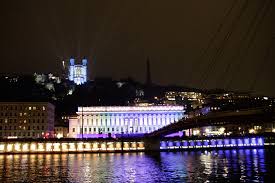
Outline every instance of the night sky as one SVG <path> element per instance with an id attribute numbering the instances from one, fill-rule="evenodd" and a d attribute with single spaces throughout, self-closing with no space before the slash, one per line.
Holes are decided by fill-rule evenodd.
<path id="1" fill-rule="evenodd" d="M 72 56 L 79 59 L 85 56 L 89 59 L 89 66 L 90 78 L 105 76 L 117 79 L 130 76 L 139 81 L 145 82 L 146 58 L 149 57 L 151 64 L 151 71 L 153 82 L 160 84 L 174 84 L 202 88 L 221 88 L 239 90 L 250 90 L 255 91 L 259 94 L 271 95 L 275 96 L 274 68 L 275 64 L 275 2 L 271 0 L 212 0 L 204 1 L 194 0 L 190 1 L 182 0 L 163 1 L 159 0 L 115 0 L 111 1 L 97 0 L 52 0 L 36 1 L 21 0 L 15 1 L 11 0 L 1 2 L 0 9 L 1 28 L 0 32 L 1 40 L 1 62 L 0 73 L 23 73 L 46 72 L 61 73 L 61 60 L 68 60 Z"/>

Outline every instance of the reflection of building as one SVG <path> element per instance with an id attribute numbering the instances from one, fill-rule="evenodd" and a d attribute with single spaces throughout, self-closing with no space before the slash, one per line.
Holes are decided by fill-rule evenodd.
<path id="1" fill-rule="evenodd" d="M 70 60 L 69 73 L 69 80 L 72 81 L 78 85 L 85 83 L 87 80 L 87 59 L 82 59 L 82 66 L 81 64 L 77 64 L 76 66 L 75 61 L 72 57 Z"/>
<path id="2" fill-rule="evenodd" d="M 33 138 L 52 137 L 54 129 L 54 114 L 55 108 L 52 104 L 44 102 L 0 102 L 0 138 Z"/>
<path id="3" fill-rule="evenodd" d="M 78 109 L 77 116 L 69 118 L 69 136 L 76 138 L 81 138 L 83 133 L 83 138 L 90 137 L 105 137 L 109 134 L 113 135 L 124 134 L 142 134 L 151 132 L 169 124 L 177 121 L 184 117 L 184 108 L 181 106 L 124 106 L 115 107 L 110 106 L 108 107 L 79 107 Z"/>

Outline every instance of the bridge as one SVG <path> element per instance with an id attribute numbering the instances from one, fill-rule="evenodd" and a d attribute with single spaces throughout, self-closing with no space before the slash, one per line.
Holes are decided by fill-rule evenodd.
<path id="1" fill-rule="evenodd" d="M 261 124 L 275 120 L 275 116 L 274 109 L 264 107 L 266 108 L 255 108 L 243 110 L 230 111 L 216 112 L 210 113 L 206 115 L 189 118 L 183 119 L 155 131 L 146 135 L 148 137 L 160 138 L 173 133 L 179 132 L 179 131 L 187 129 L 203 127 L 208 126 L 218 126 L 232 124 L 243 124 L 241 125 L 250 124 Z"/>

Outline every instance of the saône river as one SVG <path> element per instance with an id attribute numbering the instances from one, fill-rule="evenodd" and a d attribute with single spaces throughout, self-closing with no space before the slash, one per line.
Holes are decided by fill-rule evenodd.
<path id="1" fill-rule="evenodd" d="M 172 152 L 148 153 L 141 152 L 135 153 L 102 153 L 98 154 L 94 153 L 72 154 L 30 154 L 0 155 L 0 182 L 91 182 L 95 183 L 106 182 L 116 182 L 120 183 L 129 182 L 136 182 L 140 183 L 151 182 L 270 182 L 275 181 L 275 150 L 267 149 L 238 149 L 236 150 L 193 151 L 179 152 Z"/>

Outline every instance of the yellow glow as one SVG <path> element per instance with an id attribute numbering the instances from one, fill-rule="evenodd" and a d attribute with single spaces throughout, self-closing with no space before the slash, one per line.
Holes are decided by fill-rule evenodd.
<path id="1" fill-rule="evenodd" d="M 33 151 L 36 151 L 36 144 L 31 144 L 30 148 L 32 152 Z"/>
<path id="2" fill-rule="evenodd" d="M 224 127 L 221 127 L 219 130 L 220 133 L 224 133 L 225 129 Z"/>
<path id="3" fill-rule="evenodd" d="M 85 150 L 91 150 L 91 144 L 89 143 L 85 143 Z"/>
<path id="4" fill-rule="evenodd" d="M 38 150 L 40 151 L 44 151 L 44 146 L 41 142 L 39 145 L 38 143 Z"/>
<path id="5" fill-rule="evenodd" d="M 59 139 L 62 138 L 63 138 L 63 134 L 59 133 L 55 136 Z"/>
<path id="6" fill-rule="evenodd" d="M 52 144 L 51 143 L 47 143 L 46 146 L 46 151 L 52 151 Z"/>
<path id="7" fill-rule="evenodd" d="M 255 133 L 255 130 L 253 129 L 249 129 L 249 133 Z"/>
<path id="8" fill-rule="evenodd" d="M 60 148 L 60 144 L 59 143 L 55 143 L 53 144 L 54 150 L 55 151 L 60 151 L 61 149 Z"/>
<path id="9" fill-rule="evenodd" d="M 64 143 L 62 143 L 62 151 L 68 151 L 68 145 Z"/>
<path id="10" fill-rule="evenodd" d="M 193 133 L 193 135 L 199 135 L 200 133 L 200 131 L 198 130 L 194 130 Z"/>
<path id="11" fill-rule="evenodd" d="M 93 143 L 92 151 L 93 150 L 98 150 L 98 143 Z"/>
<path id="12" fill-rule="evenodd" d="M 136 142 L 132 142 L 131 144 L 132 148 L 136 148 L 137 146 Z"/>
<path id="13" fill-rule="evenodd" d="M 69 150 L 71 151 L 75 151 L 76 149 L 75 144 L 74 143 L 70 143 L 69 146 Z"/>
<path id="14" fill-rule="evenodd" d="M 117 142 L 116 145 L 116 149 L 119 150 L 121 149 L 121 143 Z"/>
<path id="15" fill-rule="evenodd" d="M 129 148 L 129 143 L 125 142 L 124 143 L 123 147 L 125 148 Z"/>
<path id="16" fill-rule="evenodd" d="M 21 151 L 20 146 L 19 142 L 18 144 L 17 142 L 14 146 L 14 150 L 17 151 Z"/>
<path id="17" fill-rule="evenodd" d="M 28 145 L 29 144 L 23 144 L 22 147 L 22 151 L 28 151 L 29 150 Z"/>
<path id="18" fill-rule="evenodd" d="M 82 142 L 77 144 L 77 148 L 79 151 L 83 151 L 83 143 Z"/>
<path id="19" fill-rule="evenodd" d="M 272 132 L 275 133 L 275 128 L 274 129 L 273 127 Z"/>
<path id="20" fill-rule="evenodd" d="M 13 147 L 13 144 L 8 144 L 7 147 L 7 151 L 12 151 Z"/>
<path id="21" fill-rule="evenodd" d="M 5 145 L 4 144 L 0 144 L 0 151 L 4 151 Z"/>

